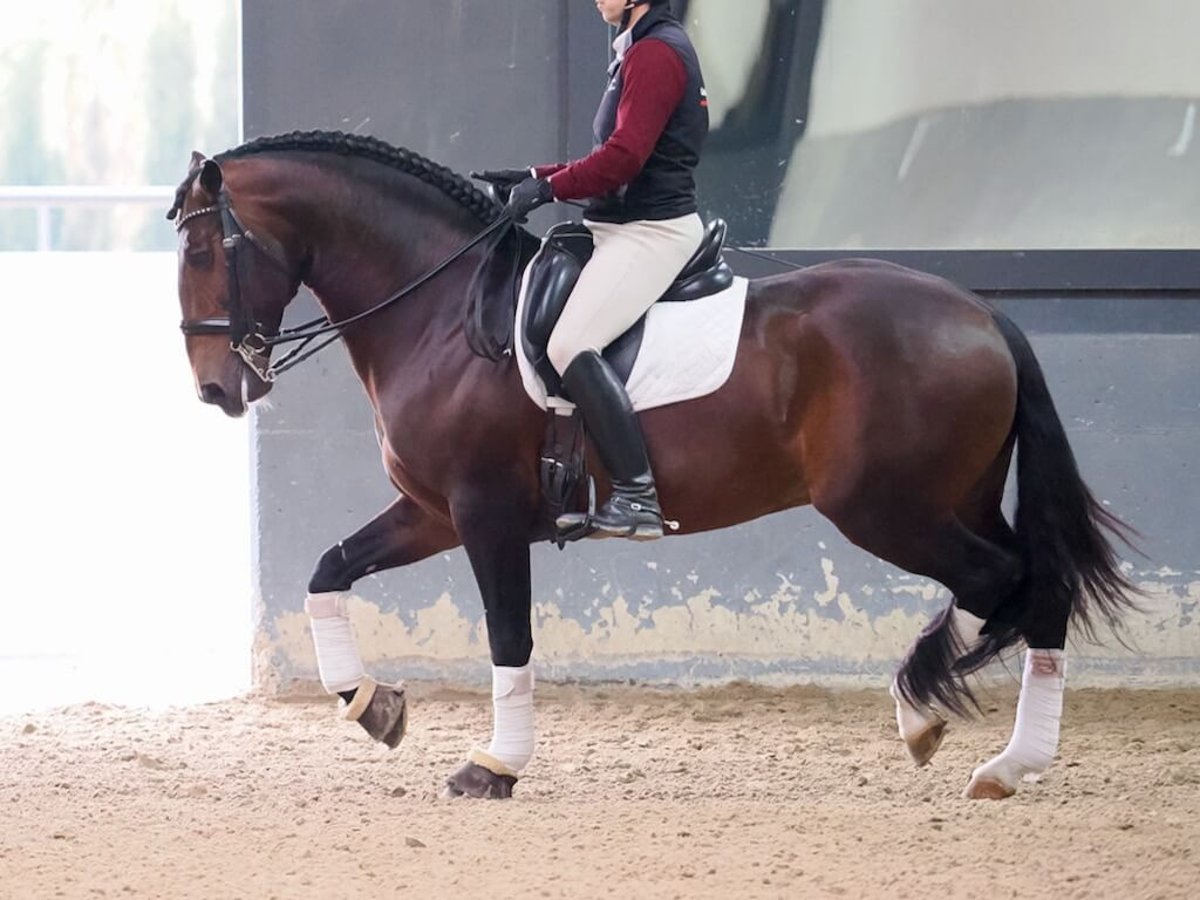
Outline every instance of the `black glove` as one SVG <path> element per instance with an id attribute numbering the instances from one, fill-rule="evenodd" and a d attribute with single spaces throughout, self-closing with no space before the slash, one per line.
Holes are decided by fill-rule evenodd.
<path id="1" fill-rule="evenodd" d="M 498 199 L 503 203 L 507 202 L 512 188 L 526 179 L 531 177 L 531 169 L 511 169 L 485 170 L 481 172 L 471 171 L 471 177 L 477 180 L 483 181 L 491 185 Z"/>
<path id="2" fill-rule="evenodd" d="M 506 207 L 506 212 L 517 222 L 523 222 L 531 211 L 554 200 L 553 189 L 547 179 L 528 177 L 512 189 Z"/>

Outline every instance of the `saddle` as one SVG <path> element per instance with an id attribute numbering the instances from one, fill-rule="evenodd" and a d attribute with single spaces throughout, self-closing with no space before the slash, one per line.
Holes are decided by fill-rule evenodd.
<path id="1" fill-rule="evenodd" d="M 561 395 L 561 380 L 546 354 L 548 341 L 584 266 L 590 260 L 594 247 L 591 232 L 582 225 L 568 222 L 553 226 L 543 239 L 542 247 L 529 266 L 525 304 L 519 331 L 523 349 L 551 395 Z M 706 228 L 701 244 L 670 287 L 657 302 L 686 302 L 720 293 L 733 283 L 734 275 L 722 255 L 728 225 L 721 219 L 714 219 Z M 645 316 L 603 350 L 603 356 L 623 382 L 628 379 L 642 342 Z"/>

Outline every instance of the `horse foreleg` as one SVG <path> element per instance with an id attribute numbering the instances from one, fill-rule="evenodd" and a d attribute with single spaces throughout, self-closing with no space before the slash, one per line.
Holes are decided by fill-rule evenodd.
<path id="1" fill-rule="evenodd" d="M 531 610 L 529 534 L 534 513 L 520 502 L 482 504 L 474 502 L 455 509 L 455 521 L 474 572 L 484 605 L 492 665 L 493 729 L 490 745 L 470 751 L 466 764 L 448 779 L 446 787 L 448 795 L 481 798 L 508 798 L 533 753 L 535 744 L 534 723 Z"/>
<path id="2" fill-rule="evenodd" d="M 305 606 L 310 622 L 321 681 L 327 692 L 339 694 L 346 702 L 345 717 L 360 724 L 372 737 L 394 748 L 404 735 L 407 722 L 406 698 L 402 686 L 378 684 L 365 671 L 347 608 L 350 586 L 364 575 L 414 562 L 459 543 L 453 528 L 433 518 L 404 495 L 371 522 L 323 554 L 309 584 Z"/>

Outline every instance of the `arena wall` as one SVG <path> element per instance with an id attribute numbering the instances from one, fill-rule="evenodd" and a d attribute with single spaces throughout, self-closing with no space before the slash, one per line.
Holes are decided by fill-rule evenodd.
<path id="1" fill-rule="evenodd" d="M 740 678 L 770 682 L 883 683 L 929 616 L 947 601 L 939 586 L 891 567 L 851 546 L 816 512 L 802 508 L 730 530 L 643 545 L 599 544 L 534 548 L 535 656 L 544 677 L 563 679 L 644 679 L 686 684 Z M 513 0 L 503 3 L 280 2 L 243 0 L 245 136 L 315 128 L 365 132 L 411 148 L 460 171 L 564 159 L 588 150 L 590 114 L 601 87 L 608 42 L 590 4 Z M 1086 478 L 1103 501 L 1142 532 L 1145 557 L 1126 554 L 1132 575 L 1147 591 L 1146 613 L 1131 620 L 1130 649 L 1112 640 L 1081 652 L 1072 674 L 1076 683 L 1194 684 L 1200 681 L 1200 533 L 1193 524 L 1200 497 L 1194 462 L 1200 449 L 1200 277 L 1186 290 L 1008 290 L 996 301 L 1030 333 Z M 284 377 L 267 408 L 253 412 L 254 563 L 257 683 L 269 690 L 315 681 L 316 670 L 303 609 L 305 583 L 320 552 L 364 523 L 391 500 L 392 490 L 380 467 L 370 411 L 340 348 L 334 348 Z M 484 679 L 489 669 L 481 606 L 465 556 L 458 551 L 358 582 L 353 613 L 365 660 L 382 677 Z M 560 210 L 542 213 L 535 226 L 568 216 Z"/>

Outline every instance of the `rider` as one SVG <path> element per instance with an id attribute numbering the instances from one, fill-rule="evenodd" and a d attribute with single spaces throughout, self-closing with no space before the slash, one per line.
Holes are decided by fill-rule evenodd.
<path id="1" fill-rule="evenodd" d="M 592 519 L 593 536 L 650 540 L 663 535 L 663 519 L 642 433 L 622 382 L 601 355 L 602 350 L 637 321 L 672 283 L 703 240 L 703 224 L 697 213 L 694 173 L 708 129 L 707 97 L 697 55 L 683 27 L 670 13 L 666 0 L 594 0 L 605 21 L 619 28 L 609 82 L 594 122 L 596 146 L 591 154 L 576 162 L 483 174 L 502 188 L 511 188 L 507 209 L 519 221 L 532 210 L 554 200 L 590 199 L 583 221 L 594 237 L 594 253 L 580 276 L 549 339 L 547 352 L 568 396 L 580 410 L 612 482 L 613 494 Z M 573 514 L 558 518 L 559 529 L 577 528 L 585 517 Z"/>

